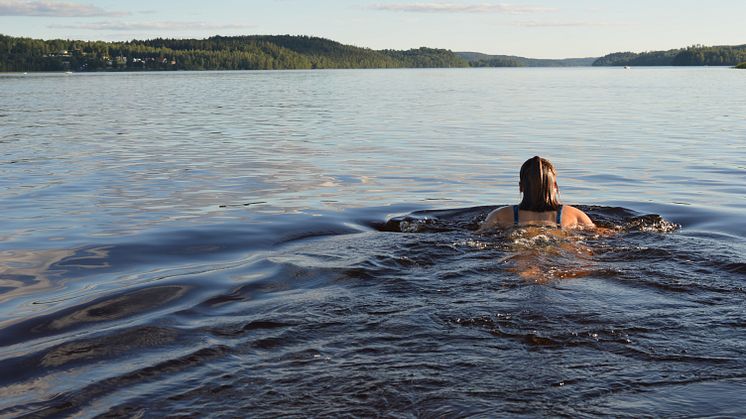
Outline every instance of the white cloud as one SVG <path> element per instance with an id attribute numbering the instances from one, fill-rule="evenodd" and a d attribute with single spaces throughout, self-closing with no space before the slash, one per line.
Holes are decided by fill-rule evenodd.
<path id="1" fill-rule="evenodd" d="M 84 17 L 107 16 L 120 16 L 127 15 L 130 13 L 124 12 L 108 11 L 94 5 L 60 2 L 56 2 L 45 0 L 36 1 L 24 0 L 0 0 L 0 16 L 32 16 L 55 17 Z"/>
<path id="2" fill-rule="evenodd" d="M 516 26 L 529 27 L 536 27 L 534 28 L 543 27 L 603 27 L 624 26 L 628 26 L 630 23 L 615 22 L 578 21 L 526 21 L 514 23 Z"/>
<path id="3" fill-rule="evenodd" d="M 175 21 L 147 22 L 125 22 L 114 21 L 110 22 L 98 22 L 63 25 L 57 24 L 48 26 L 49 28 L 62 29 L 72 29 L 120 31 L 155 30 L 206 30 L 237 29 L 249 28 L 253 25 L 237 24 L 228 23 L 226 24 L 217 24 L 205 22 Z"/>
<path id="4" fill-rule="evenodd" d="M 552 12 L 558 9 L 540 6 L 528 6 L 505 4 L 486 3 L 474 4 L 437 3 L 409 3 L 377 4 L 370 7 L 376 10 L 405 12 L 440 13 L 495 13 L 514 14 L 535 13 Z"/>

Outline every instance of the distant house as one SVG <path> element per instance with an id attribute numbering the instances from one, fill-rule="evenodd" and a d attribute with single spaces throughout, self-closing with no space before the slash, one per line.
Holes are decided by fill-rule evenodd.
<path id="1" fill-rule="evenodd" d="M 68 50 L 59 50 L 61 51 L 54 52 L 47 54 L 42 55 L 45 57 L 66 57 L 68 58 L 72 56 Z"/>

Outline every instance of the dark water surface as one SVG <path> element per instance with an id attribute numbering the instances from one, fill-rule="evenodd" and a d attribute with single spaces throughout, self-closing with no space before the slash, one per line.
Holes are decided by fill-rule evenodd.
<path id="1" fill-rule="evenodd" d="M 31 75 L 0 75 L 0 417 L 33 416 L 399 416 L 742 416 L 746 415 L 746 106 L 745 74 L 722 68 L 586 69 L 507 69 Z M 522 161 L 536 154 L 548 157 L 558 168 L 563 199 L 585 210 L 605 230 L 570 232 L 525 228 L 504 232 L 475 233 L 478 224 L 494 206 L 518 201 L 517 173 Z"/>

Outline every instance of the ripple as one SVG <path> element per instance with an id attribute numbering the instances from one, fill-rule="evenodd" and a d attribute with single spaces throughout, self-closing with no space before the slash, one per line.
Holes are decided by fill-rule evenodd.
<path id="1" fill-rule="evenodd" d="M 0 346 L 8 346 L 25 340 L 58 334 L 80 328 L 89 323 L 108 322 L 121 319 L 128 319 L 163 307 L 186 294 L 191 287 L 185 286 L 168 285 L 170 286 L 157 286 L 106 297 L 94 301 L 81 306 L 69 308 L 59 312 L 18 323 L 4 329 L 3 337 L 0 341 Z"/>
<path id="2" fill-rule="evenodd" d="M 742 404 L 746 317 L 744 313 L 743 142 L 740 116 L 744 103 L 733 98 L 745 79 L 725 69 L 648 69 L 630 79 L 611 69 L 234 72 L 11 76 L 3 78 L 0 201 L 4 217 L 0 257 L 0 416 L 246 416 L 453 416 L 619 416 L 744 415 Z M 474 204 L 515 201 L 517 172 L 527 149 L 552 150 L 563 198 L 587 212 L 601 229 L 583 232 L 525 228 L 483 234 L 474 232 L 493 206 Z M 63 82 L 74 95 L 50 95 Z"/>

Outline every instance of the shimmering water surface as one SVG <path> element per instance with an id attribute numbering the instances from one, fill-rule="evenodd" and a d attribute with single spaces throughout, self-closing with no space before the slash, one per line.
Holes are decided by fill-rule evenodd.
<path id="1" fill-rule="evenodd" d="M 746 94 L 746 73 L 724 68 L 574 69 L 500 69 L 0 75 L 0 416 L 117 415 L 268 416 L 625 416 L 746 416 Z M 585 209 L 604 231 L 566 232 L 531 228 L 481 234 L 473 230 L 494 206 L 518 201 L 517 174 L 522 161 L 538 153 L 556 163 L 563 200 Z"/>

